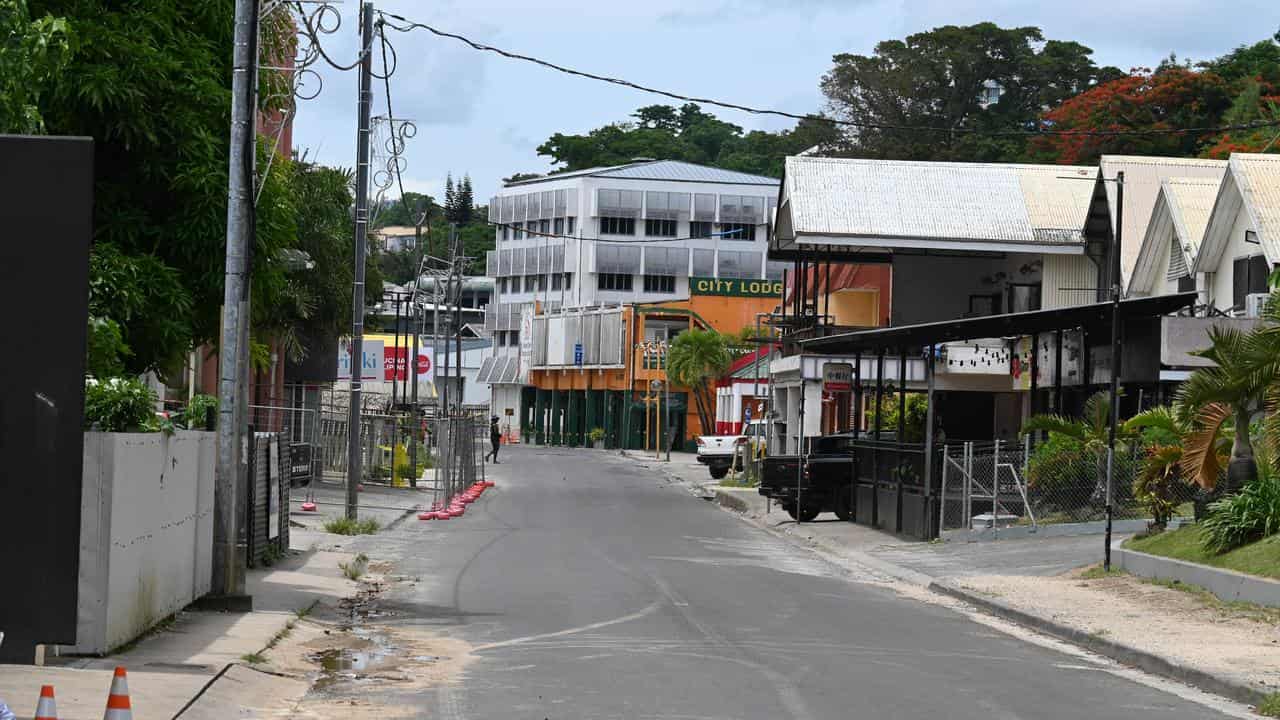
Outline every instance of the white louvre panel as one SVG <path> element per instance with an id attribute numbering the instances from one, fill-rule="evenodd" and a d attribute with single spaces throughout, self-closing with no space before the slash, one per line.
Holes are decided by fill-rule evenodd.
<path id="1" fill-rule="evenodd" d="M 518 356 L 512 356 L 506 359 L 508 360 L 504 366 L 501 379 L 499 383 L 508 384 L 516 382 L 520 369 Z"/>
<path id="2" fill-rule="evenodd" d="M 629 247 L 624 245 L 614 244 L 597 243 L 595 249 L 595 272 L 630 274 L 639 273 L 641 268 L 641 249 L 637 247 Z"/>
<path id="3" fill-rule="evenodd" d="M 620 310 L 615 311 L 601 315 L 598 365 L 622 365 L 622 314 Z"/>
<path id="4" fill-rule="evenodd" d="M 543 272 L 539 262 L 541 248 L 537 247 L 531 247 L 526 249 L 525 260 L 525 274 L 538 274 Z"/>
<path id="5" fill-rule="evenodd" d="M 513 220 L 515 222 L 524 222 L 526 216 L 528 199 L 528 195 L 515 195 L 515 204 Z"/>
<path id="6" fill-rule="evenodd" d="M 532 364 L 535 366 L 542 366 L 546 365 L 547 353 L 547 322 L 545 317 L 535 317 L 533 323 L 533 329 L 534 335 Z"/>
<path id="7" fill-rule="evenodd" d="M 761 256 L 759 252 L 739 251 L 730 251 L 720 250 L 719 255 L 719 277 L 726 278 L 755 278 L 759 277 Z"/>
<path id="8" fill-rule="evenodd" d="M 515 217 L 515 212 L 516 196 L 507 196 L 502 198 L 502 203 L 501 222 L 506 223 L 514 222 Z"/>
<path id="9" fill-rule="evenodd" d="M 645 247 L 644 252 L 644 273 L 654 275 L 684 275 L 689 265 L 688 248 L 672 247 Z"/>
<path id="10" fill-rule="evenodd" d="M 1166 275 L 1166 279 L 1170 281 L 1175 281 L 1180 279 L 1189 275 L 1189 270 L 1186 263 L 1183 251 L 1176 236 L 1170 238 L 1170 259 Z"/>
<path id="11" fill-rule="evenodd" d="M 489 277 L 498 277 L 499 262 L 498 258 L 499 254 L 497 251 L 486 251 L 486 275 Z"/>
<path id="12" fill-rule="evenodd" d="M 549 300 L 545 303 L 549 312 L 557 312 L 561 310 L 563 306 L 563 302 L 560 300 Z"/>
<path id="13" fill-rule="evenodd" d="M 543 191 L 541 195 L 539 219 L 549 219 L 553 217 L 555 198 L 555 191 Z"/>
<path id="14" fill-rule="evenodd" d="M 708 222 L 714 222 L 716 219 L 716 214 L 717 204 L 716 195 L 699 193 L 693 195 L 693 211 L 692 220 Z"/>
<path id="15" fill-rule="evenodd" d="M 527 219 L 534 220 L 540 217 L 541 199 L 540 193 L 533 193 L 526 196 L 527 200 Z"/>
<path id="16" fill-rule="evenodd" d="M 513 275 L 525 275 L 530 274 L 526 264 L 526 248 L 516 248 L 513 257 Z"/>
<path id="17" fill-rule="evenodd" d="M 481 368 L 477 374 L 476 382 L 481 383 L 489 383 L 496 358 L 491 356 L 483 359 Z"/>
<path id="18" fill-rule="evenodd" d="M 498 277 L 507 277 L 511 275 L 512 259 L 512 249 L 502 249 L 500 253 L 498 269 Z"/>
<path id="19" fill-rule="evenodd" d="M 487 333 L 491 333 L 495 330 L 497 310 L 498 305 L 494 304 L 486 305 L 484 319 L 484 328 Z"/>
<path id="20" fill-rule="evenodd" d="M 694 249 L 692 256 L 692 275 L 700 277 L 712 277 L 715 273 L 715 251 L 708 249 Z"/>
<path id="21" fill-rule="evenodd" d="M 719 218 L 721 222 L 733 222 L 759 224 L 763 222 L 763 215 L 766 202 L 764 197 L 739 196 L 735 195 L 720 195 L 720 214 Z"/>
<path id="22" fill-rule="evenodd" d="M 553 191 L 554 197 L 554 204 L 553 217 L 565 217 L 567 208 L 567 198 L 565 189 L 561 189 Z"/>
<path id="23" fill-rule="evenodd" d="M 789 263 L 777 261 L 766 261 L 766 278 L 772 280 L 781 280 L 785 270 L 789 269 L 790 265 Z"/>
<path id="24" fill-rule="evenodd" d="M 563 361 L 561 364 L 568 365 L 574 365 L 575 344 L 583 342 L 582 329 L 582 315 L 569 315 L 564 318 L 565 338 L 565 343 Z"/>
<path id="25" fill-rule="evenodd" d="M 499 214 L 499 205 L 500 199 L 496 196 L 491 198 L 488 207 L 488 221 L 492 223 L 500 221 Z"/>
<path id="26" fill-rule="evenodd" d="M 622 190 L 597 189 L 597 216 L 608 217 L 638 217 L 641 211 L 642 199 L 640 191 Z"/>
<path id="27" fill-rule="evenodd" d="M 561 273 L 565 271 L 565 248 L 563 244 L 551 247 L 551 262 L 550 271 L 554 273 Z"/>
<path id="28" fill-rule="evenodd" d="M 573 217 L 577 217 L 584 214 L 580 212 L 578 189 L 574 188 L 569 188 L 564 191 L 566 195 L 566 216 Z"/>
<path id="29" fill-rule="evenodd" d="M 647 191 L 645 195 L 645 217 L 652 219 L 666 219 L 677 220 L 688 217 L 690 213 L 690 195 L 686 193 Z"/>
<path id="30" fill-rule="evenodd" d="M 591 313 L 583 316 L 582 321 L 582 342 L 584 349 L 584 365 L 598 365 L 599 351 L 600 327 L 601 314 L 597 313 Z"/>

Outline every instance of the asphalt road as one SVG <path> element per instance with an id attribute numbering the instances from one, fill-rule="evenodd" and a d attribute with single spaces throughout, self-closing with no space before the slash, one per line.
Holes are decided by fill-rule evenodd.
<path id="1" fill-rule="evenodd" d="M 996 631 L 948 608 L 900 595 L 877 573 L 842 570 L 739 520 L 626 460 L 600 452 L 523 447 L 504 449 L 496 487 L 471 507 L 464 518 L 442 522 L 408 522 L 368 540 L 370 554 L 393 559 L 398 573 L 422 578 L 416 585 L 398 587 L 383 599 L 395 622 L 427 626 L 472 644 L 475 657 L 462 682 L 423 692 L 383 698 L 433 718 L 604 718 L 727 719 L 928 718 L 998 720 L 1057 718 L 1189 719 L 1224 717 L 1204 706 L 1093 666 L 1089 662 Z"/>

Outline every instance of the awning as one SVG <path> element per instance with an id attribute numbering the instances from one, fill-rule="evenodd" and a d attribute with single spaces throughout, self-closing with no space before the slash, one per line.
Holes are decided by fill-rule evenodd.
<path id="1" fill-rule="evenodd" d="M 1035 311 L 1023 312 L 859 331 L 803 340 L 797 343 L 804 352 L 836 353 L 845 354 L 862 351 L 896 348 L 917 348 L 945 342 L 993 337 L 1013 337 L 1083 327 L 1087 328 L 1108 327 L 1111 319 L 1112 302 L 1101 302 L 1092 304 Z M 1176 294 L 1124 300 L 1120 304 L 1121 319 L 1162 316 L 1192 305 L 1197 301 L 1196 291 Z"/>

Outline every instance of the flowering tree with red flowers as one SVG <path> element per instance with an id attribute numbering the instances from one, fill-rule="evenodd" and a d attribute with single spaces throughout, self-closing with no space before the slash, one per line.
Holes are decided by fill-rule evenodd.
<path id="1" fill-rule="evenodd" d="M 1067 100 L 1042 116 L 1044 129 L 1093 131 L 1152 130 L 1217 126 L 1231 104 L 1232 91 L 1216 73 L 1172 66 L 1154 72 L 1140 68 L 1128 76 L 1101 84 Z M 1211 143 L 1212 139 L 1196 132 L 1134 135 L 1049 135 L 1033 138 L 1029 154 L 1037 160 L 1065 164 L 1092 164 L 1103 154 L 1195 156 Z"/>

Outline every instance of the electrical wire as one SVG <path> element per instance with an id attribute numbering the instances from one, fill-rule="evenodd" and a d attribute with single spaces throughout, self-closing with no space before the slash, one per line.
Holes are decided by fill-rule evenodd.
<path id="1" fill-rule="evenodd" d="M 942 134 L 957 134 L 994 137 L 1076 136 L 1099 137 L 1132 136 L 1151 136 L 1181 134 L 1206 134 L 1280 126 L 1280 119 L 1209 127 L 1159 128 L 1124 130 L 1054 130 L 1046 128 L 1031 130 L 989 130 L 977 128 L 949 128 L 860 122 L 812 114 L 797 113 L 756 107 L 708 98 L 695 97 L 644 85 L 628 80 L 570 68 L 543 59 L 510 51 L 476 41 L 462 35 L 445 31 L 394 13 L 378 10 L 383 20 L 390 18 L 400 23 L 386 22 L 387 26 L 400 32 L 409 32 L 415 29 L 425 30 L 437 36 L 458 41 L 478 51 L 493 53 L 509 59 L 526 62 L 569 75 L 625 87 L 642 92 L 681 101 L 696 103 L 754 114 L 820 122 L 866 130 L 879 130 Z"/>
<path id="2" fill-rule="evenodd" d="M 357 68 L 371 50 L 371 46 L 365 47 L 359 54 L 354 62 L 348 65 L 341 64 L 332 59 L 325 51 L 317 33 L 311 24 L 311 19 L 304 10 L 302 2 L 296 3 L 298 14 L 302 21 L 308 38 L 319 54 L 330 66 L 341 71 L 348 71 Z"/>

